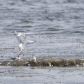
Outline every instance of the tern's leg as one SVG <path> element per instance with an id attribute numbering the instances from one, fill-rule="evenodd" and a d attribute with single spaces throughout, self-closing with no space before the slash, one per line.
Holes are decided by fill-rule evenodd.
<path id="1" fill-rule="evenodd" d="M 19 54 L 20 56 L 22 54 L 22 50 Z"/>

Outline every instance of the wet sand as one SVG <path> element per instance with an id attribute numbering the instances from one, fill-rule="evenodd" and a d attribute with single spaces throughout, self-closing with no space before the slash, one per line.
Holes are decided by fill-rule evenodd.
<path id="1" fill-rule="evenodd" d="M 20 60 L 8 61 L 4 61 L 0 63 L 1 66 L 47 66 L 45 67 L 50 66 L 64 67 L 78 66 L 84 66 L 84 60 L 76 59 L 63 59 L 59 58 L 55 59 L 56 58 L 52 59 L 54 58 L 38 58 L 40 59 L 36 59 L 36 61 L 32 60 L 33 59 Z"/>

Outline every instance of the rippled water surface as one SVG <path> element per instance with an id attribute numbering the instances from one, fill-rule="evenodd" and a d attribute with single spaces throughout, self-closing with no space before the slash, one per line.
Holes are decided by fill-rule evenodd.
<path id="1" fill-rule="evenodd" d="M 10 58 L 18 55 L 18 42 L 14 34 L 14 29 L 18 32 L 28 33 L 29 32 L 33 32 L 33 34 L 27 36 L 26 40 L 32 40 L 36 41 L 36 42 L 32 44 L 28 44 L 25 48 L 22 55 L 21 56 L 20 55 L 21 59 L 26 59 L 31 58 L 32 54 L 34 54 L 37 58 L 42 57 L 64 58 L 70 58 L 74 59 L 78 58 L 80 59 L 84 58 L 84 0 L 1 0 L 0 3 L 0 62 L 7 60 L 10 60 Z M 15 77 L 14 75 L 14 79 L 18 79 L 23 77 Z M 42 74 L 41 74 L 36 77 L 40 78 Z M 45 75 L 44 77 L 46 80 L 48 76 Z M 12 77 L 9 76 L 9 78 L 7 78 L 11 80 Z M 6 75 L 1 75 L 3 78 L 4 80 L 4 76 Z M 67 77 L 66 73 L 63 75 Z M 45 84 L 45 82 L 42 82 L 42 84 L 44 83 Z M 51 82 L 50 84 L 53 84 L 54 82 L 53 83 Z M 36 82 L 33 84 L 37 83 L 39 82 Z M 1 68 L 3 69 L 3 67 L 0 67 Z M 5 76 L 5 81 L 6 79 L 6 77 Z M 30 79 L 32 80 L 30 76 Z M 46 82 L 47 83 L 49 84 L 50 83 Z M 45 70 L 47 73 L 46 69 Z M 24 53 L 24 57 L 23 55 Z M 7 76 L 8 77 L 8 74 Z M 40 79 L 39 80 L 40 82 Z"/>
<path id="2" fill-rule="evenodd" d="M 18 84 L 16 83 L 21 84 L 25 83 L 28 84 L 83 84 L 84 82 L 84 67 L 79 67 L 81 68 L 77 67 L 64 68 L 60 67 L 17 67 L 3 66 L 4 67 L 0 67 L 1 68 L 0 73 L 0 77 L 1 81 L 0 79 L 0 84 Z"/>
<path id="3" fill-rule="evenodd" d="M 32 44 L 27 45 L 23 52 L 24 54 L 24 58 L 23 55 L 21 56 L 23 60 L 24 59 L 31 57 L 32 54 L 36 55 L 38 57 L 47 57 L 66 58 L 83 58 L 84 50 L 84 28 L 84 1 L 82 0 L 60 0 L 59 1 L 57 0 L 51 1 L 53 0 L 15 0 L 1 0 L 0 5 L 0 44 L 0 48 L 1 60 L 6 60 L 10 58 L 11 57 L 18 55 L 18 45 L 16 37 L 13 35 L 14 31 L 14 28 L 17 32 L 21 32 L 25 33 L 29 32 L 33 32 L 33 34 L 29 35 L 27 35 L 27 40 L 35 40 L 36 42 Z"/>

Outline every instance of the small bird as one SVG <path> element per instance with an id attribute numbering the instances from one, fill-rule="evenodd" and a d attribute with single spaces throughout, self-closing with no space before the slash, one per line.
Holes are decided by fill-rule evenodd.
<path id="1" fill-rule="evenodd" d="M 17 57 L 11 57 L 12 60 L 20 60 L 19 54 Z"/>
<path id="2" fill-rule="evenodd" d="M 36 62 L 36 55 L 35 57 L 32 53 L 32 61 Z"/>

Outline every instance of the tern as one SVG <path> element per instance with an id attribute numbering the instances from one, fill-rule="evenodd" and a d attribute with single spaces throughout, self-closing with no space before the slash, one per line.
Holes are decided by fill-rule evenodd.
<path id="1" fill-rule="evenodd" d="M 36 62 L 36 56 L 32 55 L 32 61 Z"/>
<path id="2" fill-rule="evenodd" d="M 20 60 L 19 54 L 17 57 L 11 57 L 12 60 Z"/>
<path id="3" fill-rule="evenodd" d="M 26 44 L 31 44 L 35 42 L 36 41 L 28 40 L 23 42 L 20 37 L 21 36 L 23 36 L 25 41 L 26 37 L 26 35 L 24 34 L 30 34 L 32 33 L 24 33 L 18 32 L 17 34 L 16 30 L 14 35 L 16 35 L 16 37 L 19 42 L 19 47 L 18 45 L 19 49 L 19 53 L 20 52 L 18 56 L 22 54 L 23 49 L 28 45 Z"/>

